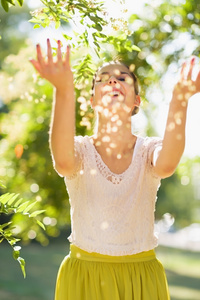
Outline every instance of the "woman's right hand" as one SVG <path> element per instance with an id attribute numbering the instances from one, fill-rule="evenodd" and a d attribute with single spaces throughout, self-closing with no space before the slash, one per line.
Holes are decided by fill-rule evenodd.
<path id="1" fill-rule="evenodd" d="M 61 91 L 65 90 L 69 87 L 72 88 L 73 86 L 73 74 L 71 70 L 70 63 L 70 48 L 68 45 L 66 52 L 65 58 L 63 60 L 62 56 L 61 47 L 61 43 L 62 42 L 58 41 L 57 57 L 56 61 L 53 60 L 52 50 L 50 41 L 51 40 L 47 39 L 47 60 L 45 60 L 42 54 L 41 48 L 39 44 L 36 46 L 37 52 L 37 60 L 31 59 L 30 61 L 34 67 L 39 73 L 41 77 L 45 78 L 47 80 L 53 85 L 54 85 L 57 90 Z"/>

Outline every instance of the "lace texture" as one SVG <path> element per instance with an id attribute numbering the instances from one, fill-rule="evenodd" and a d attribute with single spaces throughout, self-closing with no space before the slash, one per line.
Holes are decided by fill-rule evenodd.
<path id="1" fill-rule="evenodd" d="M 70 198 L 71 210 L 71 218 L 72 232 L 69 238 L 70 242 L 87 251 L 110 255 L 129 255 L 152 249 L 157 245 L 157 239 L 154 235 L 154 215 L 157 190 L 160 184 L 160 179 L 154 174 L 151 162 L 151 157 L 154 150 L 161 145 L 161 141 L 156 138 L 146 138 L 138 137 L 136 143 L 131 164 L 122 174 L 115 174 L 111 172 L 104 162 L 92 143 L 89 137 L 75 137 L 75 147 L 81 158 L 82 162 L 80 169 L 70 178 L 64 178 Z"/>
<path id="2" fill-rule="evenodd" d="M 123 178 L 123 175 L 119 174 L 116 174 L 112 173 L 104 163 L 100 157 L 100 156 L 96 151 L 95 155 L 95 159 L 97 167 L 102 176 L 113 183 L 114 184 L 119 184 Z"/>

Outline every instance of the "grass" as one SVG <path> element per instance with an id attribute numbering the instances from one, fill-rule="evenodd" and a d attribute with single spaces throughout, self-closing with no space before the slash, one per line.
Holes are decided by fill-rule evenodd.
<path id="1" fill-rule="evenodd" d="M 169 285 L 171 300 L 199 300 L 200 298 L 200 252 L 195 252 L 177 249 L 164 247 L 159 247 L 157 251 L 157 256 L 162 262 L 165 268 Z"/>
<path id="2" fill-rule="evenodd" d="M 33 244 L 22 248 L 21 255 L 26 260 L 26 273 L 27 277 L 24 279 L 17 261 L 12 258 L 12 250 L 6 245 L 0 245 L 0 299 L 3 300 L 42 300 L 53 300 L 54 296 L 54 291 L 56 278 L 59 266 L 65 255 L 68 255 L 68 244 L 54 244 L 47 247 L 43 247 L 36 244 Z"/>
<path id="3" fill-rule="evenodd" d="M 26 261 L 26 267 L 27 279 L 23 278 L 20 268 L 17 262 L 12 259 L 12 250 L 5 244 L 0 244 L 0 299 L 3 300 L 53 300 L 56 277 L 59 266 L 65 255 L 68 254 L 68 245 L 66 244 L 55 243 L 47 247 L 42 247 L 36 244 L 33 244 L 22 248 L 21 255 Z M 162 262 L 165 267 L 170 288 L 171 300 L 200 300 L 200 253 L 181 250 L 163 247 L 159 247 L 156 252 L 158 257 Z"/>

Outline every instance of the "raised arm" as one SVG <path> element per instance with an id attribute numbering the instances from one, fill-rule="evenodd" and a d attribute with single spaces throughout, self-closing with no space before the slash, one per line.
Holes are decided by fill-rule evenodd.
<path id="1" fill-rule="evenodd" d="M 37 45 L 37 60 L 31 60 L 31 62 L 35 68 L 43 78 L 47 79 L 55 88 L 55 94 L 52 112 L 52 117 L 50 129 L 50 147 L 55 168 L 60 175 L 65 176 L 69 176 L 73 173 L 77 163 L 77 158 L 75 158 L 74 149 L 75 120 L 75 96 L 73 79 L 73 75 L 70 66 L 70 48 L 67 47 L 66 55 L 64 59 L 62 59 L 61 46 L 60 40 L 58 43 L 57 59 L 55 63 L 53 59 L 51 45 L 49 40 L 47 40 L 47 61 L 44 60 L 41 50 L 40 45 Z"/>
<path id="2" fill-rule="evenodd" d="M 175 85 L 172 98 L 169 109 L 168 117 L 166 127 L 163 141 L 163 145 L 158 154 L 154 153 L 153 163 L 156 173 L 162 178 L 168 177 L 173 174 L 179 162 L 184 150 L 185 146 L 185 133 L 186 119 L 188 103 L 189 98 L 200 91 L 200 70 L 194 80 L 193 76 L 193 72 L 195 63 L 195 58 L 191 58 L 188 66 L 185 62 L 182 67 L 180 77 L 178 83 Z"/>

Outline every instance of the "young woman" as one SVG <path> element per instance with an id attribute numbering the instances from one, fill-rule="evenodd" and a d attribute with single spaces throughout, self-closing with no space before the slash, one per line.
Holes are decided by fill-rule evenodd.
<path id="1" fill-rule="evenodd" d="M 163 140 L 148 137 L 144 138 L 131 133 L 131 117 L 138 109 L 140 102 L 136 77 L 126 66 L 120 63 L 109 63 L 98 70 L 94 78 L 91 105 L 98 115 L 98 130 L 94 136 L 75 137 L 75 98 L 73 76 L 70 66 L 70 48 L 67 48 L 66 57 L 62 59 L 60 41 L 58 47 L 57 61 L 53 62 L 51 46 L 48 39 L 48 55 L 47 61 L 43 58 L 40 46 L 37 46 L 37 60 L 30 60 L 41 76 L 53 84 L 55 88 L 55 97 L 50 135 L 50 142 L 53 160 L 55 168 L 60 175 L 64 177 L 70 198 L 71 210 L 72 233 L 69 239 L 71 243 L 69 255 L 63 260 L 58 275 L 55 296 L 55 300 L 166 300 L 170 299 L 165 273 L 161 263 L 156 258 L 154 249 L 157 245 L 157 239 L 154 234 L 154 215 L 156 194 L 161 180 L 173 174 L 184 150 L 185 140 L 185 129 L 188 100 L 191 96 L 200 91 L 200 72 L 193 79 L 194 58 L 187 64 L 183 64 L 179 80 L 174 89 Z"/>

